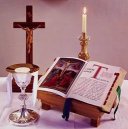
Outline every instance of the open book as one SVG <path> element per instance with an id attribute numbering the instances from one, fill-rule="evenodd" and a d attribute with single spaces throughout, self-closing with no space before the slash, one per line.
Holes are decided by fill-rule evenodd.
<path id="1" fill-rule="evenodd" d="M 41 90 L 51 92 L 66 98 L 72 98 L 86 103 L 100 107 L 104 106 L 109 95 L 112 97 L 111 92 L 113 90 L 113 86 L 115 91 L 120 83 L 119 78 L 118 80 L 121 71 L 123 70 L 124 76 L 121 76 L 123 80 L 126 73 L 122 68 L 105 64 L 94 61 L 85 61 L 81 59 L 72 57 L 68 57 L 62 58 L 58 57 L 53 63 L 52 65 L 47 71 L 44 76 L 41 77 L 39 81 L 39 86 L 38 90 Z"/>

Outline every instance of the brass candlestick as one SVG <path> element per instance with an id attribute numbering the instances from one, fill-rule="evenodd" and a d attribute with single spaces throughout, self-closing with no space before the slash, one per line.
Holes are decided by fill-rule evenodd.
<path id="1" fill-rule="evenodd" d="M 80 58 L 84 60 L 88 60 L 90 58 L 89 54 L 87 50 L 87 46 L 89 41 L 89 37 L 86 37 L 88 36 L 84 33 L 83 32 L 81 37 L 80 35 L 79 41 L 80 39 L 81 51 L 78 56 Z"/>

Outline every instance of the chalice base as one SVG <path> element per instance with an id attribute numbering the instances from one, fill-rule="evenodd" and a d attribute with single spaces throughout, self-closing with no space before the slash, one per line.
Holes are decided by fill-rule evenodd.
<path id="1" fill-rule="evenodd" d="M 13 112 L 9 115 L 9 120 L 11 124 L 19 126 L 27 126 L 32 124 L 36 122 L 39 118 L 39 114 L 35 112 L 36 111 L 29 109 L 23 108 L 18 110 L 17 110 Z"/>

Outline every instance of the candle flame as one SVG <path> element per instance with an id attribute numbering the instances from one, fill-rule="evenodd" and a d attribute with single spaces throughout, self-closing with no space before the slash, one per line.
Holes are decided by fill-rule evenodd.
<path id="1" fill-rule="evenodd" d="M 83 9 L 83 14 L 86 14 L 87 10 L 85 6 Z"/>

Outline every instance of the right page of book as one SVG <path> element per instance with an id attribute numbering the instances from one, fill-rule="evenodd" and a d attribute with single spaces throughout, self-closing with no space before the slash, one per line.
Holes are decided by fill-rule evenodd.
<path id="1" fill-rule="evenodd" d="M 120 69 L 119 67 L 109 65 L 93 61 L 89 61 L 85 67 L 84 67 L 82 72 L 78 79 L 74 82 L 72 87 L 69 92 L 67 97 L 76 99 L 86 103 L 101 107 L 104 103 L 111 88 L 116 77 L 115 73 L 119 73 Z"/>

